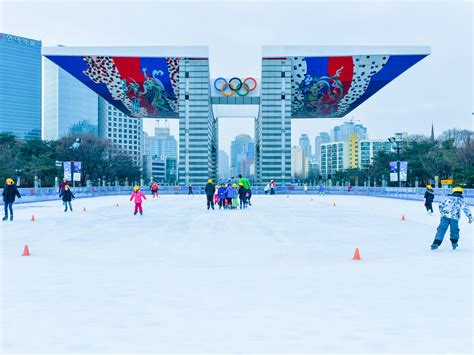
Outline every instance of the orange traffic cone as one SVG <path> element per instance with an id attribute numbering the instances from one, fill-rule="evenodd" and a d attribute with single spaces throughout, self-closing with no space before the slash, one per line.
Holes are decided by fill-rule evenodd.
<path id="1" fill-rule="evenodd" d="M 83 212 L 86 212 L 87 211 L 85 206 L 84 208 L 83 206 Z"/>
<path id="2" fill-rule="evenodd" d="M 361 260 L 360 253 L 359 254 L 359 249 L 357 248 L 356 247 L 354 255 L 352 259 L 355 260 Z"/>
<path id="3" fill-rule="evenodd" d="M 401 221 L 405 221 L 406 220 L 404 214 L 402 214 Z"/>
<path id="4" fill-rule="evenodd" d="M 27 245 L 25 243 L 24 250 L 22 256 L 30 256 L 29 249 Z"/>
<path id="5" fill-rule="evenodd" d="M 36 221 L 36 219 L 34 215 L 32 215 L 31 220 L 32 221 Z"/>

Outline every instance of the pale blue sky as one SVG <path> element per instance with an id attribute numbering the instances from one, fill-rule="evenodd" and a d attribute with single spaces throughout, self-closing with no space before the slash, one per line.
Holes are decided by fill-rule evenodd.
<path id="1" fill-rule="evenodd" d="M 370 138 L 385 138 L 398 131 L 429 134 L 432 120 L 437 133 L 452 127 L 472 129 L 472 83 L 473 79 L 472 18 L 473 5 L 471 1 L 420 2 L 402 1 L 379 2 L 369 1 L 332 2 L 318 1 L 294 2 L 286 1 L 178 2 L 127 2 L 123 1 L 81 2 L 10 1 L 0 0 L 0 31 L 41 40 L 45 46 L 64 45 L 68 46 L 127 45 L 210 45 L 210 76 L 261 76 L 261 45 L 419 45 L 430 45 L 433 53 L 391 83 L 348 115 L 368 127 Z M 253 119 L 225 119 L 220 125 L 220 148 L 229 151 L 230 140 L 241 132 L 253 134 Z M 314 146 L 314 136 L 345 120 L 293 120 L 292 140 L 295 145 L 301 133 L 308 133 Z M 173 133 L 177 136 L 177 121 L 170 122 Z M 148 131 L 154 126 L 153 120 L 144 123 Z"/>

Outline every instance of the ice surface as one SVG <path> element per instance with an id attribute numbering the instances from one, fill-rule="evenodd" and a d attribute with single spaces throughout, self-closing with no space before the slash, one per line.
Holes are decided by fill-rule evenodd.
<path id="1" fill-rule="evenodd" d="M 422 202 L 351 196 L 253 196 L 253 207 L 243 211 L 206 211 L 204 196 L 165 196 L 144 202 L 144 216 L 132 216 L 132 203 L 124 196 L 73 200 L 74 213 L 64 213 L 61 201 L 15 205 L 15 221 L 1 223 L 1 352 L 100 352 L 339 352 L 356 353 L 381 352 L 470 353 L 472 349 L 472 228 L 462 217 L 460 247 L 452 252 L 448 234 L 439 251 L 430 251 L 439 216 L 427 216 Z M 362 261 L 352 261 L 355 247 L 359 247 Z M 20 256 L 26 243 L 30 247 L 31 257 Z M 32 215 L 36 216 L 37 222 L 30 221 Z M 399 220 L 404 213 L 406 221 Z"/>

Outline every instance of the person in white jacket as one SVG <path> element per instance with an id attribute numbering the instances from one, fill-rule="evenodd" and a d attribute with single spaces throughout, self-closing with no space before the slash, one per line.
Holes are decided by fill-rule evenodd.
<path id="1" fill-rule="evenodd" d="M 435 238 L 431 246 L 431 250 L 436 250 L 441 245 L 448 227 L 450 228 L 450 238 L 453 250 L 454 250 L 458 247 L 459 233 L 459 228 L 460 210 L 464 212 L 470 223 L 472 223 L 472 215 L 470 210 L 463 197 L 463 189 L 460 187 L 454 187 L 451 193 L 443 203 L 440 204 L 439 208 L 441 216 L 440 224 L 439 224 Z"/>

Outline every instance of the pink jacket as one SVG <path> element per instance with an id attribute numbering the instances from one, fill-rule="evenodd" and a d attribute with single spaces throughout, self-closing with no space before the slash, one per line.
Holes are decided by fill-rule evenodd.
<path id="1" fill-rule="evenodd" d="M 138 190 L 138 191 L 132 193 L 131 198 L 130 196 L 130 201 L 134 200 L 135 203 L 142 203 L 142 198 L 146 200 L 146 196 L 140 191 L 142 190 Z"/>

